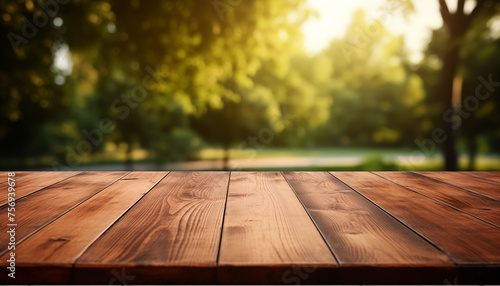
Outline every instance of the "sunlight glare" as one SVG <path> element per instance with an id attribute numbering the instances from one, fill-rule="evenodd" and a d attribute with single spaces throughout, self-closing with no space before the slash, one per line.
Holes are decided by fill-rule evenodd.
<path id="1" fill-rule="evenodd" d="M 315 54 L 326 48 L 332 39 L 344 37 L 347 28 L 351 22 L 352 14 L 359 9 L 365 10 L 368 20 L 372 21 L 377 19 L 379 10 L 388 2 L 385 0 L 354 0 L 348 1 L 314 0 L 308 0 L 307 3 L 309 7 L 318 12 L 318 18 L 313 17 L 304 23 L 301 30 L 304 34 L 305 44 L 305 50 L 311 55 Z M 439 28 L 442 24 L 438 2 L 437 0 L 420 0 L 413 1 L 416 11 L 406 19 L 396 10 L 391 16 L 390 20 L 383 27 L 395 35 L 404 35 L 405 41 L 410 53 L 410 58 L 413 62 L 417 62 L 421 59 L 423 50 L 430 38 L 431 31 L 429 30 Z M 448 1 L 451 6 L 456 6 L 456 0 Z M 471 4 L 466 1 L 466 9 Z"/>

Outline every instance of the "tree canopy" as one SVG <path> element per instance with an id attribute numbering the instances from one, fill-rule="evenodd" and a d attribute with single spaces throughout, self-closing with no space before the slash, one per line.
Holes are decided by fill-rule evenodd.
<path id="1" fill-rule="evenodd" d="M 304 0 L 270 1 L 218 0 L 213 1 L 161 0 L 144 1 L 90 0 L 0 1 L 1 62 L 0 67 L 0 156 L 3 165 L 16 167 L 51 166 L 56 169 L 68 169 L 90 160 L 120 160 L 131 164 L 137 151 L 160 163 L 195 158 L 197 149 L 215 145 L 226 150 L 233 148 L 260 148 L 264 146 L 310 147 L 369 146 L 400 146 L 415 147 L 415 140 L 432 136 L 433 129 L 441 125 L 443 110 L 452 106 L 450 79 L 462 82 L 462 99 L 475 92 L 479 76 L 498 78 L 500 35 L 491 23 L 498 17 L 500 6 L 493 1 L 479 0 L 470 15 L 463 12 L 464 1 L 458 0 L 456 12 L 451 12 L 445 1 L 439 0 L 445 26 L 433 32 L 421 63 L 411 62 L 404 37 L 389 33 L 382 21 L 369 21 L 365 11 L 359 10 L 354 14 L 344 37 L 332 40 L 327 48 L 313 56 L 304 52 L 301 25 L 314 14 Z M 472 169 L 474 154 L 482 150 L 499 152 L 500 103 L 496 95 L 484 101 L 466 118 L 461 118 L 461 131 L 452 133 L 458 138 L 458 148 L 470 151 Z M 414 9 L 411 1 L 391 0 L 386 3 L 392 9 L 400 9 L 408 17 Z M 450 67 L 450 49 L 453 45 L 457 67 Z M 117 158 L 108 155 L 119 152 L 124 156 Z"/>

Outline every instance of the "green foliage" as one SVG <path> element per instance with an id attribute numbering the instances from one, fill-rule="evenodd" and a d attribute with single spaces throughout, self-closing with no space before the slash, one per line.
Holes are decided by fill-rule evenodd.
<path id="1" fill-rule="evenodd" d="M 352 23 L 343 39 L 333 41 L 328 49 L 323 52 L 323 57 L 331 59 L 332 73 L 327 84 L 327 88 L 332 100 L 329 123 L 325 127 L 329 139 L 343 145 L 353 144 L 358 145 L 368 144 L 383 145 L 408 144 L 419 132 L 412 127 L 418 124 L 418 119 L 424 94 L 422 81 L 420 77 L 407 68 L 408 62 L 402 38 L 390 35 L 381 25 L 377 32 L 370 35 L 360 34 L 371 23 L 367 22 L 363 11 L 359 11 L 355 15 Z M 344 53 L 347 46 L 353 51 L 348 54 Z M 365 37 L 361 40 L 355 38 Z"/>
<path id="2" fill-rule="evenodd" d="M 499 36 L 492 24 L 497 21 L 500 8 L 498 4 L 484 11 L 479 15 L 465 35 L 460 52 L 460 63 L 458 75 L 463 80 L 460 109 L 464 110 L 464 100 L 468 97 L 475 96 L 480 76 L 487 78 L 491 74 L 494 81 L 500 80 L 498 76 L 500 63 L 497 55 L 500 51 L 500 41 Z M 481 101 L 477 109 L 471 112 L 465 110 L 466 116 L 461 116 L 459 146 L 461 150 L 469 152 L 474 157 L 479 152 L 499 152 L 495 146 L 499 146 L 498 127 L 500 123 L 499 108 L 500 110 L 500 98 L 495 91 L 488 99 Z M 442 96 L 439 91 L 440 75 L 445 54 L 447 34 L 445 26 L 433 31 L 417 73 L 424 79 L 424 83 L 426 96 L 425 101 L 428 110 L 423 120 L 427 123 L 423 128 L 424 132 L 429 137 L 432 129 L 439 126 L 430 122 L 441 122 L 443 113 L 442 108 Z M 486 143 L 493 148 L 485 148 Z"/>
<path id="3" fill-rule="evenodd" d="M 58 43 L 60 32 L 52 28 L 50 24 L 43 28 L 37 28 L 33 23 L 34 7 L 32 2 L 24 4 L 17 1 L 2 1 L 2 19 L 0 19 L 0 50 L 1 54 L 0 73 L 0 153 L 2 157 L 37 156 L 44 154 L 56 152 L 57 146 L 53 145 L 53 140 L 47 134 L 53 134 L 56 126 L 60 125 L 65 118 L 59 111 L 69 107 L 69 97 L 63 87 L 55 84 L 54 79 L 55 73 L 51 70 L 53 54 L 52 47 Z M 26 38 L 19 35 L 25 22 L 28 22 L 31 28 L 24 28 L 29 36 L 36 34 L 33 38 Z M 58 134 L 62 142 L 67 142 L 72 135 L 67 134 Z"/>
<path id="4" fill-rule="evenodd" d="M 194 154 L 206 143 L 233 150 L 265 130 L 272 135 L 265 145 L 296 147 L 337 146 L 414 146 L 413 139 L 428 135 L 441 115 L 438 73 L 442 65 L 446 30 L 434 30 L 423 61 L 418 65 L 409 62 L 403 38 L 389 33 L 380 22 L 368 22 L 364 11 L 356 12 L 344 37 L 332 41 L 327 49 L 313 56 L 305 55 L 300 26 L 311 14 L 303 0 L 279 1 L 250 1 L 126 0 L 75 0 L 58 6 L 57 11 L 29 37 L 23 34 L 27 21 L 33 23 L 34 15 L 42 12 L 43 1 L 0 1 L 0 52 L 0 158 L 24 168 L 30 164 L 56 160 L 67 166 L 68 149 L 77 150 L 80 142 L 91 142 L 90 159 L 106 152 L 106 146 L 124 146 L 124 157 L 131 161 L 135 149 L 145 150 L 156 163 L 194 159 Z M 463 63 L 459 72 L 464 76 L 464 94 L 473 94 L 478 75 L 500 74 L 498 57 L 500 42 L 488 23 L 497 12 L 498 4 L 479 17 L 465 38 L 461 55 Z M 486 102 L 463 124 L 463 137 L 473 137 L 492 146 L 499 146 L 500 104 L 497 95 Z M 406 17 L 414 8 L 410 0 L 389 0 L 389 9 L 399 9 Z M 393 169 L 393 165 L 376 158 L 363 163 L 371 169 Z M 66 68 L 56 65 L 57 59 L 65 49 L 72 65 Z M 112 131 L 105 131 L 100 126 L 104 120 L 111 122 Z M 94 130 L 102 135 L 91 139 L 85 134 Z"/>
<path id="5" fill-rule="evenodd" d="M 2 53 L 1 82 L 2 122 L 0 133 L 2 156 L 28 157 L 51 154 L 63 159 L 68 148 L 88 139 L 79 131 L 95 129 L 103 118 L 113 121 L 114 132 L 104 135 L 103 141 L 93 147 L 93 151 L 102 151 L 106 142 L 126 142 L 130 155 L 134 148 L 146 148 L 163 160 L 188 158 L 193 151 L 186 142 L 195 135 L 188 131 L 190 118 L 206 114 L 208 119 L 216 110 L 239 103 L 245 116 L 238 122 L 247 122 L 249 132 L 269 125 L 268 120 L 279 118 L 279 106 L 268 86 L 258 82 L 255 76 L 265 62 L 270 74 L 282 77 L 287 71 L 290 52 L 300 45 L 299 25 L 309 14 L 301 0 L 280 3 L 273 1 L 265 2 L 245 1 L 229 3 L 231 7 L 221 13 L 211 1 L 120 1 L 106 0 L 92 1 L 80 0 L 57 6 L 55 14 L 50 16 L 46 25 L 26 45 L 20 45 L 16 54 L 5 36 L 10 32 L 21 34 L 24 18 L 31 19 L 35 13 L 43 13 L 41 3 L 29 0 L 24 3 L 2 2 Z M 69 46 L 73 69 L 62 86 L 55 84 L 54 79 L 61 71 L 50 71 L 55 59 L 55 52 L 61 44 Z M 252 108 L 269 110 L 260 121 L 253 121 L 259 115 Z M 55 26 L 51 20 L 56 16 L 63 23 Z M 142 89 L 147 91 L 139 96 L 133 92 Z M 59 128 L 60 134 L 53 134 Z"/>

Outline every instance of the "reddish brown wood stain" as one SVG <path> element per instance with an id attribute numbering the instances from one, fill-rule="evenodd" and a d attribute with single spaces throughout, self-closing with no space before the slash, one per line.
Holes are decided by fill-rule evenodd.
<path id="1" fill-rule="evenodd" d="M 1 273 L 1 284 L 111 284 L 215 284 L 220 283 L 243 284 L 253 283 L 330 284 L 437 284 L 500 284 L 500 172 L 424 172 L 420 173 L 402 172 L 145 172 L 19 172 L 16 181 L 16 229 L 16 280 L 7 276 L 8 240 L 6 224 L 0 226 Z M 0 180 L 0 215 L 7 219 L 7 185 L 3 176 Z"/>

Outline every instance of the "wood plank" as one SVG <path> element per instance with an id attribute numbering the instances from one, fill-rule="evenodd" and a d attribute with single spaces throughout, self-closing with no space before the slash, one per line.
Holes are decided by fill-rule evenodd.
<path id="1" fill-rule="evenodd" d="M 432 198 L 438 201 L 451 206 L 471 215 L 495 225 L 500 228 L 500 201 L 475 193 L 438 181 L 433 180 L 415 173 L 403 172 L 373 172 L 376 174 L 391 181 L 421 194 Z"/>
<path id="2" fill-rule="evenodd" d="M 340 265 L 355 265 L 359 264 L 380 265 L 410 264 L 414 265 L 451 263 L 447 256 L 372 203 L 326 172 L 284 172 L 285 176 L 329 243 Z"/>
<path id="3" fill-rule="evenodd" d="M 105 188 L 120 178 L 127 174 L 127 172 L 83 172 L 60 183 L 44 189 L 29 196 L 16 200 L 15 215 L 16 213 L 16 242 L 18 243 L 50 222 L 77 205 Z M 0 227 L 0 255 L 3 255 L 7 250 L 10 235 L 6 232 L 10 227 L 3 223 Z M 0 209 L 0 217 L 7 217 L 8 208 L 4 207 Z"/>
<path id="4" fill-rule="evenodd" d="M 20 172 L 15 171 L 15 175 L 13 178 L 17 179 L 16 180 L 27 175 L 34 173 L 36 173 L 37 172 L 19 171 Z M 4 171 L 6 172 L 2 171 L 1 173 L 0 171 L 0 183 L 3 183 L 8 181 L 8 173 L 12 173 L 9 171 L 10 172 Z"/>
<path id="5" fill-rule="evenodd" d="M 314 269 L 306 275 L 307 280 L 299 282 L 313 283 L 326 277 L 336 277 L 334 271 L 338 264 L 328 247 L 308 215 L 282 175 L 277 172 L 232 172 L 230 182 L 220 250 L 218 274 L 218 283 L 226 284 L 239 283 L 253 284 L 264 283 L 291 283 L 294 277 L 290 277 L 292 271 L 298 267 L 302 269 Z"/>
<path id="6" fill-rule="evenodd" d="M 117 269 L 134 278 L 130 283 L 139 284 L 157 283 L 168 284 L 180 284 L 191 283 L 214 284 L 216 280 L 216 265 L 229 177 L 229 172 L 172 172 L 91 246 L 80 258 L 75 265 L 76 284 L 106 284 L 113 279 L 113 269 Z M 152 270 L 156 275 L 151 275 Z"/>
<path id="7" fill-rule="evenodd" d="M 474 172 L 469 171 L 467 172 L 461 172 L 459 173 L 466 174 L 471 176 L 478 177 L 484 179 L 500 182 L 500 172 L 498 171 L 472 171 Z"/>
<path id="8" fill-rule="evenodd" d="M 449 255 L 455 262 L 462 266 L 473 265 L 488 265 L 498 267 L 500 263 L 500 230 L 491 225 L 438 202 L 393 183 L 374 174 L 365 172 L 330 172 L 336 177 L 382 208 L 418 233 L 430 240 Z"/>
<path id="9" fill-rule="evenodd" d="M 456 186 L 484 195 L 500 200 L 500 182 L 496 182 L 479 178 L 456 172 L 415 172 L 418 174 L 437 180 Z"/>
<path id="10" fill-rule="evenodd" d="M 67 179 L 82 172 L 38 172 L 28 176 L 22 177 L 16 180 L 15 188 L 16 200 L 42 189 Z M 5 182 L 4 185 L 0 187 L 0 207 L 5 205 L 9 199 L 7 199 L 8 189 Z"/>
<path id="11" fill-rule="evenodd" d="M 340 265 L 341 283 L 352 284 L 380 283 L 384 284 L 403 283 L 414 283 L 421 284 L 442 283 L 445 278 L 452 278 L 451 271 L 454 265 L 446 255 L 379 208 L 344 184 L 327 172 L 283 172 L 286 178 L 322 233 L 336 257 Z M 373 269 L 371 274 L 367 276 L 367 269 Z M 436 271 L 428 271 L 434 267 Z"/>
<path id="12" fill-rule="evenodd" d="M 59 218 L 19 244 L 15 249 L 16 263 L 16 268 L 18 272 L 23 274 L 16 278 L 16 283 L 30 284 L 35 283 L 60 284 L 72 284 L 72 266 L 77 259 L 93 242 L 136 202 L 165 176 L 167 172 L 134 172 L 124 177 L 112 185 Z M 5 266 L 10 253 L 7 253 L 0 258 L 0 266 Z M 0 283 L 4 283 L 10 280 L 6 275 L 0 278 Z"/>

